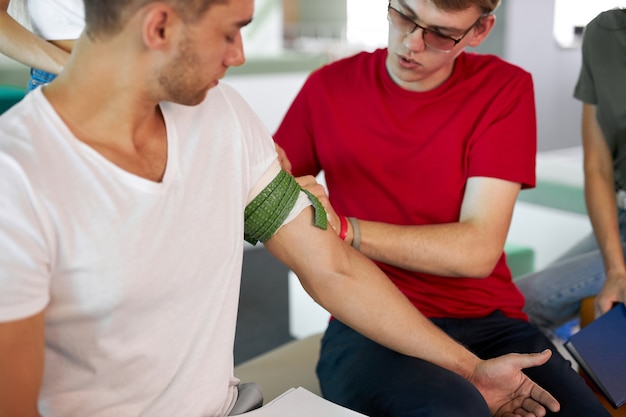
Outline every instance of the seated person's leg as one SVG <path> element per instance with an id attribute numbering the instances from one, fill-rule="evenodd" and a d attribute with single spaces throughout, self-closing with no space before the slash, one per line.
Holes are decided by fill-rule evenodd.
<path id="1" fill-rule="evenodd" d="M 415 417 L 420 416 L 445 417 L 489 417 L 490 413 L 484 400 L 478 391 L 467 380 L 452 372 L 427 362 L 399 354 L 369 340 L 337 320 L 332 320 L 322 342 L 321 355 L 317 371 L 324 397 L 332 401 L 372 417 Z"/>
<path id="2" fill-rule="evenodd" d="M 608 413 L 580 375 L 572 369 L 571 363 L 562 357 L 556 348 L 544 334 L 534 326 L 522 320 L 508 318 L 499 312 L 483 319 L 465 320 L 466 324 L 463 332 L 468 336 L 459 340 L 481 358 L 492 358 L 510 352 L 523 353 L 540 352 L 547 348 L 551 349 L 553 354 L 549 361 L 542 366 L 525 370 L 526 374 L 541 386 L 549 391 L 561 404 L 561 411 L 557 414 L 548 412 L 547 416 L 570 417 L 609 417 Z"/>
<path id="3" fill-rule="evenodd" d="M 516 284 L 525 297 L 526 303 L 524 310 L 528 315 L 532 323 L 538 326 L 543 330 L 553 329 L 576 317 L 579 311 L 581 299 L 595 295 L 601 289 L 605 279 L 604 267 L 600 250 L 594 250 L 590 252 L 583 253 L 551 265 L 541 271 L 516 279 Z"/>

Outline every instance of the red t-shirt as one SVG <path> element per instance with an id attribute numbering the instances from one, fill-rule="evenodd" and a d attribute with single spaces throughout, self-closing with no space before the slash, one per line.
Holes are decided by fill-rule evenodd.
<path id="1" fill-rule="evenodd" d="M 331 201 L 338 213 L 360 219 L 403 225 L 419 225 L 458 222 L 466 184 L 469 177 L 478 176 L 494 177 L 520 183 L 525 187 L 533 187 L 535 183 L 536 119 L 532 79 L 529 73 L 494 56 L 463 53 L 457 58 L 453 73 L 445 83 L 427 92 L 408 91 L 395 84 L 388 74 L 385 65 L 387 49 L 366 52 L 329 64 L 312 73 L 295 99 L 275 135 L 276 142 L 284 148 L 293 166 L 294 175 L 316 174 L 324 170 Z M 429 317 L 469 318 L 485 316 L 498 309 L 510 317 L 527 318 L 522 309 L 525 300 L 514 284 L 503 253 L 491 275 L 483 279 L 438 276 L 406 270 L 378 262 L 379 266 L 422 313 Z"/>

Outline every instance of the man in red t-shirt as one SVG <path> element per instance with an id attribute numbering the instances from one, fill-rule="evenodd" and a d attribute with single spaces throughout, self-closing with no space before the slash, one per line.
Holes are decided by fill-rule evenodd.
<path id="1" fill-rule="evenodd" d="M 555 352 L 547 365 L 525 371 L 563 405 L 559 416 L 608 416 L 584 382 L 540 330 L 529 324 L 522 310 L 525 301 L 512 280 L 503 249 L 519 189 L 535 186 L 536 122 L 531 74 L 494 56 L 464 53 L 465 46 L 477 46 L 485 39 L 496 21 L 492 13 L 499 0 L 466 0 L 460 9 L 452 9 L 447 0 L 391 0 L 388 10 L 389 48 L 359 54 L 330 64 L 314 72 L 305 83 L 275 134 L 276 143 L 284 150 L 295 176 L 312 176 L 324 171 L 330 198 L 329 202 L 312 177 L 299 179 L 325 202 L 338 235 L 373 260 L 423 314 L 483 359 L 511 352 L 536 352 L 548 348 Z M 337 320 L 331 320 L 322 344 L 318 373 L 325 397 L 371 416 L 484 416 L 482 400 L 470 383 L 450 372 L 420 360 L 407 358 L 373 343 Z"/>

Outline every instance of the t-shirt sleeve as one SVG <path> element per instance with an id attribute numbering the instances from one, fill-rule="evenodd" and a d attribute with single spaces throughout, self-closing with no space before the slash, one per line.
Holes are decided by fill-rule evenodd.
<path id="1" fill-rule="evenodd" d="M 248 181 L 250 185 L 246 199 L 246 212 L 249 217 L 251 212 L 257 212 L 246 223 L 247 228 L 252 224 L 259 227 L 248 237 L 251 243 L 269 237 L 265 233 L 271 229 L 273 234 L 283 225 L 288 223 L 292 220 L 305 208 L 311 205 L 310 198 L 302 192 L 291 176 L 282 171 L 277 158 L 274 141 L 263 123 L 241 96 L 230 87 L 224 86 L 223 91 L 228 95 L 228 99 L 236 113 L 245 139 L 243 143 L 246 148 L 244 154 L 247 159 L 245 165 L 248 170 Z M 289 205 L 289 210 L 284 210 L 283 203 L 287 201 L 286 196 L 281 195 L 281 186 L 275 192 L 268 192 L 268 187 L 281 173 L 286 175 L 295 185 L 294 192 L 294 198 Z M 250 203 L 262 193 L 269 197 L 265 203 L 274 200 L 276 204 L 260 204 L 258 210 L 250 210 Z M 282 212 L 284 216 L 279 215 L 280 219 L 276 227 L 266 227 L 250 220 L 261 217 L 263 221 L 276 221 L 276 212 Z M 266 210 L 271 210 L 275 214 L 267 215 Z"/>
<path id="2" fill-rule="evenodd" d="M 310 101 L 315 99 L 315 92 L 326 87 L 321 85 L 321 72 L 315 70 L 307 80 L 295 98 L 274 135 L 274 139 L 284 150 L 292 165 L 292 172 L 294 176 L 312 175 L 316 176 L 321 169 L 315 147 L 315 139 L 314 124 L 311 118 L 311 107 L 316 105 Z"/>
<path id="3" fill-rule="evenodd" d="M 49 300 L 49 263 L 46 242 L 37 213 L 37 207 L 34 194 L 30 190 L 29 183 L 17 164 L 7 156 L 0 153 L 0 220 L 0 322 L 21 319 L 36 314 L 46 306 Z"/>
<path id="4" fill-rule="evenodd" d="M 254 186 L 249 196 L 245 212 L 245 240 L 254 245 L 259 241 L 264 242 L 272 236 L 284 225 L 290 222 L 305 208 L 312 204 L 309 196 L 303 192 L 294 178 L 280 167 L 279 162 L 275 161 Z"/>
<path id="5" fill-rule="evenodd" d="M 524 189 L 534 187 L 536 182 L 535 169 L 537 146 L 537 131 L 534 92 L 532 79 L 529 73 L 519 70 L 514 76 L 510 77 L 493 97 L 490 105 L 479 122 L 480 126 L 470 144 L 469 159 L 469 177 L 478 176 L 492 177 L 520 183 Z"/>
<path id="6" fill-rule="evenodd" d="M 593 104 L 597 104 L 597 98 L 591 64 L 591 59 L 590 55 L 594 47 L 593 45 L 597 39 L 596 35 L 595 20 L 586 26 L 581 50 L 582 52 L 582 62 L 577 82 L 574 91 L 574 97 L 585 103 Z"/>

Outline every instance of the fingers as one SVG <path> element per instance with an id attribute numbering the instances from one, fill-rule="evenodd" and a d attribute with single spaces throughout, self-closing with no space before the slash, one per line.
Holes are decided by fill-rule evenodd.
<path id="1" fill-rule="evenodd" d="M 538 402 L 530 398 L 526 398 L 523 402 L 522 407 L 516 411 L 519 415 L 527 417 L 543 417 L 546 415 L 546 411 L 541 401 Z"/>
<path id="2" fill-rule="evenodd" d="M 561 404 L 547 391 L 536 384 L 529 379 L 532 384 L 532 387 L 530 391 L 530 398 L 524 399 L 524 409 L 532 411 L 539 417 L 542 417 L 546 415 L 544 407 L 546 408 L 554 413 L 558 412 L 561 408 Z"/>
<path id="3" fill-rule="evenodd" d="M 596 318 L 604 314 L 609 311 L 617 300 L 607 297 L 601 297 L 600 295 L 596 297 L 594 304 L 595 308 L 595 316 Z"/>
<path id="4" fill-rule="evenodd" d="M 544 409 L 539 405 L 535 403 L 531 405 L 532 400 L 520 406 L 513 406 L 511 411 L 507 406 L 501 409 L 494 413 L 494 417 L 544 417 L 546 413 Z M 536 413 L 530 410 L 536 410 Z"/>
<path id="5" fill-rule="evenodd" d="M 522 409 L 518 409 L 520 410 L 516 410 L 513 412 L 507 412 L 503 414 L 499 415 L 502 417 L 542 417 L 540 416 L 535 416 L 533 413 L 529 414 Z"/>
<path id="6" fill-rule="evenodd" d="M 608 311 L 608 302 L 602 302 L 596 298 L 595 302 L 594 303 L 594 318 L 597 318 L 604 314 L 604 313 Z"/>
<path id="7" fill-rule="evenodd" d="M 556 412 L 560 409 L 560 405 L 556 399 L 547 391 L 528 378 L 528 382 L 532 384 L 530 392 L 530 397 L 523 401 L 523 408 L 530 411 L 536 416 L 541 417 L 545 415 L 545 411 L 543 407 L 547 408 L 551 411 Z M 521 367 L 526 368 L 542 365 L 548 361 L 552 354 L 551 350 L 547 349 L 542 352 L 531 354 L 525 354 L 523 359 L 527 363 Z"/>
<path id="8" fill-rule="evenodd" d="M 292 166 L 284 150 L 276 143 L 275 144 L 275 149 L 278 155 L 278 160 L 280 164 L 282 169 L 289 173 L 291 173 Z"/>
<path id="9" fill-rule="evenodd" d="M 544 417 L 546 414 L 546 410 L 542 404 L 531 398 L 520 398 L 515 399 L 501 408 L 498 412 L 494 413 L 494 416 L 503 417 Z"/>
<path id="10" fill-rule="evenodd" d="M 526 383 L 530 384 L 530 394 L 522 403 L 522 408 L 527 411 L 538 417 L 543 417 L 546 413 L 545 408 L 553 412 L 558 412 L 560 409 L 560 404 L 549 392 L 538 385 L 526 376 L 527 380 Z M 541 353 L 544 354 L 545 351 Z"/>
<path id="11" fill-rule="evenodd" d="M 319 200 L 327 211 L 331 208 L 330 206 L 329 199 L 324 186 L 318 183 L 315 177 L 308 175 L 310 176 L 297 177 L 296 180 L 301 188 L 309 192 L 315 196 Z"/>
<path id="12" fill-rule="evenodd" d="M 317 181 L 314 176 L 308 175 L 304 176 L 298 177 L 295 178 L 298 183 L 301 187 L 306 189 L 311 186 L 315 185 L 319 185 Z"/>
<path id="13" fill-rule="evenodd" d="M 548 392 L 542 388 L 521 372 L 522 369 L 540 366 L 546 363 L 553 353 L 548 349 L 540 353 L 524 354 L 512 353 L 487 361 L 489 365 L 488 380 L 481 380 L 482 374 L 478 374 L 476 379 L 480 390 L 492 410 L 498 410 L 493 415 L 502 416 L 542 417 L 546 415 L 546 409 L 556 412 L 560 409 L 560 403 Z M 511 382 L 511 386 L 502 385 L 503 379 Z M 494 387 L 494 375 L 499 382 Z"/>
<path id="14" fill-rule="evenodd" d="M 331 204 L 325 188 L 323 185 L 318 183 L 315 177 L 309 175 L 295 178 L 301 188 L 313 194 L 320 202 L 327 212 L 328 217 L 331 227 L 338 235 L 340 231 L 339 222 L 340 222 L 339 218 Z"/>
<path id="15" fill-rule="evenodd" d="M 498 415 L 498 417 L 540 417 L 535 415 L 526 413 L 523 409 L 519 409 L 512 412 L 508 412 L 501 414 Z"/>

